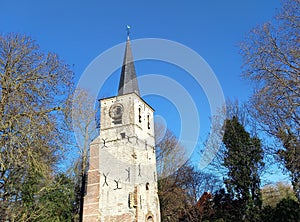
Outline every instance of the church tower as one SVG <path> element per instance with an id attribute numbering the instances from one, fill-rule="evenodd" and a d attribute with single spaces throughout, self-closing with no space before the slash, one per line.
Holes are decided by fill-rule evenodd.
<path id="1" fill-rule="evenodd" d="M 153 108 L 146 103 L 140 96 L 136 73 L 130 43 L 129 35 L 128 35 L 123 63 L 117 96 L 103 99 L 100 100 L 101 104 L 100 117 L 100 134 L 90 145 L 90 155 L 86 196 L 84 197 L 83 222 L 89 222 L 99 221 L 104 222 L 160 222 L 160 212 L 158 195 L 155 144 Z"/>

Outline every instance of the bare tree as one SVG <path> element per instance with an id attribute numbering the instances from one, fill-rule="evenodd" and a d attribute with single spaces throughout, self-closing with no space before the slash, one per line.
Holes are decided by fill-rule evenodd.
<path id="1" fill-rule="evenodd" d="M 9 34 L 0 37 L 0 158 L 0 217 L 5 221 L 33 221 L 33 215 L 41 215 L 44 211 L 43 204 L 36 201 L 49 187 L 53 180 L 53 171 L 63 155 L 65 147 L 63 142 L 67 140 L 66 135 L 63 130 L 64 122 L 64 117 L 63 113 L 73 80 L 73 72 L 60 60 L 56 54 L 48 53 L 46 54 L 42 53 L 38 45 L 29 37 L 16 34 Z M 44 215 L 46 219 L 48 215 Z"/>
<path id="2" fill-rule="evenodd" d="M 253 82 L 255 87 L 254 93 L 251 99 L 251 113 L 260 125 L 261 129 L 279 140 L 282 148 L 278 149 L 278 144 L 275 148 L 275 151 L 290 172 L 294 188 L 297 193 L 298 198 L 300 201 L 300 102 L 300 20 L 300 0 L 284 0 L 282 8 L 273 23 L 266 23 L 252 30 L 244 41 L 240 45 L 244 63 L 243 76 Z"/>
<path id="3" fill-rule="evenodd" d="M 75 200 L 76 206 L 75 213 L 77 219 L 77 216 L 80 222 L 82 219 L 83 203 L 83 199 L 85 192 L 85 186 L 87 181 L 87 177 L 89 150 L 90 143 L 99 133 L 97 129 L 95 118 L 96 118 L 97 111 L 95 107 L 95 103 L 94 98 L 87 92 L 89 91 L 79 88 L 77 88 L 72 96 L 70 101 L 72 105 L 68 106 L 72 109 L 69 113 L 71 119 L 69 123 L 71 132 L 74 134 L 75 143 L 74 146 L 77 151 L 77 155 L 75 157 L 73 169 L 75 174 Z"/>
<path id="4" fill-rule="evenodd" d="M 164 130 L 162 126 L 157 126 L 156 135 L 158 139 L 156 140 L 160 141 L 157 145 L 157 155 L 158 173 L 159 179 L 158 183 L 159 189 L 159 195 L 161 211 L 162 221 L 174 222 L 185 218 L 189 221 L 200 221 L 200 212 L 197 207 L 197 203 L 200 197 L 205 191 L 209 191 L 213 192 L 214 190 L 219 188 L 220 182 L 216 176 L 205 172 L 201 172 L 188 161 L 186 161 L 184 148 L 180 143 L 175 135 L 169 130 Z"/>
<path id="5" fill-rule="evenodd" d="M 163 137 L 158 141 L 160 141 L 156 146 L 157 163 L 158 173 L 158 177 L 160 178 L 164 178 L 176 172 L 186 161 L 184 148 L 178 140 L 176 136 L 169 130 L 163 131 L 159 131 L 159 126 L 157 126 L 156 129 L 156 138 L 158 138 Z M 162 137 L 161 134 L 161 133 L 164 133 Z"/>
<path id="6" fill-rule="evenodd" d="M 295 194 L 291 185 L 283 182 L 278 182 L 275 184 L 270 184 L 266 185 L 261 189 L 262 195 L 263 206 L 270 206 L 274 208 L 282 199 L 288 198 L 293 199 L 296 201 L 297 200 Z"/>

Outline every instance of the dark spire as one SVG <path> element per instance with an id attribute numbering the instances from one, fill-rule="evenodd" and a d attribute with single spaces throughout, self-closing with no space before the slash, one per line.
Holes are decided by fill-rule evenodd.
<path id="1" fill-rule="evenodd" d="M 125 52 L 122 68 L 121 74 L 118 91 L 118 95 L 122 95 L 135 92 L 138 95 L 140 95 L 138 85 L 135 68 L 134 66 L 134 62 L 133 58 L 130 44 L 129 31 L 130 26 L 127 26 L 127 38 Z"/>

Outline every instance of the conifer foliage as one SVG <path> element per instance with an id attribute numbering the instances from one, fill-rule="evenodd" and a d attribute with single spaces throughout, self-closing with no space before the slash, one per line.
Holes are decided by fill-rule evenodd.
<path id="1" fill-rule="evenodd" d="M 223 139 L 226 149 L 224 159 L 224 165 L 228 170 L 227 177 L 225 180 L 225 184 L 228 192 L 231 196 L 231 198 L 239 202 L 239 215 L 237 215 L 238 219 L 243 220 L 247 218 L 253 218 L 258 215 L 258 211 L 261 207 L 260 179 L 259 175 L 260 169 L 264 164 L 262 160 L 263 158 L 263 151 L 261 145 L 260 139 L 256 137 L 251 137 L 242 124 L 240 124 L 237 117 L 225 120 L 225 131 Z"/>

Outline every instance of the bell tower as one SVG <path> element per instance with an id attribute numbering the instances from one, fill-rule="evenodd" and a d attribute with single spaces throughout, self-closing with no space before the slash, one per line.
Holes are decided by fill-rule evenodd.
<path id="1" fill-rule="evenodd" d="M 83 222 L 89 222 L 97 221 L 106 222 L 160 222 L 160 212 L 158 195 L 155 144 L 153 108 L 149 105 L 141 98 L 138 85 L 130 43 L 129 32 L 126 43 L 125 53 L 123 62 L 117 96 L 108 98 L 101 99 L 100 122 L 100 134 L 90 145 L 90 153 L 87 188 L 86 196 L 84 197 Z"/>

